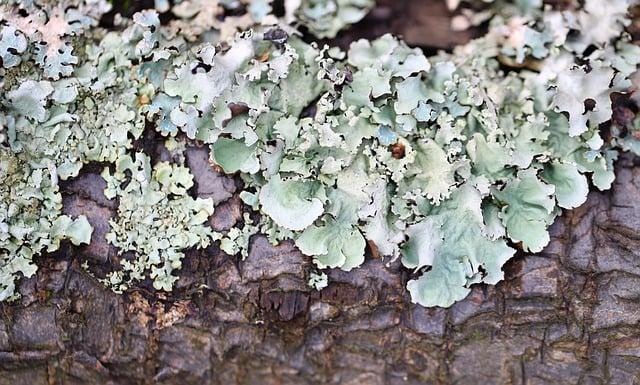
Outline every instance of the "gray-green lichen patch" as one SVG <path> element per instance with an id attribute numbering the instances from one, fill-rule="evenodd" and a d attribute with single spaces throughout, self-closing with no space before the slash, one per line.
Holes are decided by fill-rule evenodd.
<path id="1" fill-rule="evenodd" d="M 285 2 L 286 21 L 289 22 L 296 20 L 307 28 L 316 36 L 320 38 L 331 38 L 336 36 L 340 30 L 363 19 L 368 12 L 375 4 L 375 0 L 290 0 Z"/>
<path id="2" fill-rule="evenodd" d="M 144 279 L 148 270 L 156 289 L 170 290 L 177 279 L 171 272 L 180 268 L 185 249 L 193 247 L 205 248 L 213 237 L 213 230 L 204 224 L 214 211 L 213 201 L 209 199 L 192 198 L 187 192 L 193 185 L 193 178 L 186 167 L 165 162 L 159 163 L 152 167 L 148 156 L 137 152 L 134 158 L 126 155 L 118 159 L 113 175 L 106 167 L 102 175 L 107 182 L 105 196 L 110 199 L 117 198 L 119 202 L 117 219 L 111 221 L 111 230 L 106 236 L 108 241 L 118 248 L 121 253 L 131 252 L 132 259 L 122 258 L 122 269 L 114 272 L 106 280 L 119 291 L 125 290 L 133 282 Z"/>
<path id="3" fill-rule="evenodd" d="M 15 282 L 19 275 L 30 277 L 35 273 L 36 267 L 32 261 L 34 256 L 44 251 L 51 252 L 58 249 L 62 239 L 68 239 L 76 245 L 89 243 L 93 231 L 85 216 L 80 216 L 74 219 L 62 214 L 62 201 L 57 184 L 56 167 L 53 163 L 39 164 L 33 163 L 5 148 L 0 148 L 0 221 L 0 301 L 14 298 Z"/>
<path id="4" fill-rule="evenodd" d="M 159 10 L 175 16 L 163 25 L 156 10 L 145 10 L 128 19 L 116 18 L 114 31 L 96 27 L 96 20 L 109 6 L 97 0 L 69 0 L 66 8 L 13 1 L 1 6 L 0 55 L 2 59 L 0 110 L 4 209 L 0 230 L 3 299 L 12 297 L 16 274 L 33 275 L 32 255 L 44 249 L 54 250 L 62 238 L 88 243 L 91 232 L 86 219 L 61 216 L 57 180 L 76 177 L 85 163 L 104 162 L 105 196 L 118 202 L 106 239 L 119 250 L 121 267 L 103 280 L 118 292 L 150 277 L 156 289 L 171 291 L 187 249 L 215 246 L 230 254 L 248 255 L 250 237 L 260 231 L 274 244 L 289 238 L 321 268 L 355 269 L 364 262 L 367 242 L 385 256 L 398 259 L 417 274 L 407 285 L 413 301 L 425 306 L 448 306 L 465 297 L 474 283 L 495 284 L 503 278 L 502 265 L 515 254 L 514 243 L 531 252 L 541 251 L 549 241 L 548 228 L 561 211 L 584 204 L 590 182 L 599 189 L 608 189 L 614 180 L 613 163 L 620 149 L 639 152 L 639 120 L 612 109 L 611 97 L 617 95 L 637 105 L 639 50 L 624 32 L 630 0 L 588 0 L 579 8 L 561 12 L 536 1 L 495 0 L 483 14 L 463 13 L 469 24 L 490 20 L 487 36 L 430 58 L 391 35 L 353 42 L 347 52 L 303 41 L 292 24 L 302 24 L 319 37 L 334 36 L 341 27 L 359 21 L 373 4 L 368 0 L 303 0 L 286 2 L 284 19 L 275 18 L 270 0 L 156 2 Z M 210 162 L 226 173 L 239 175 L 245 188 L 237 194 L 248 210 L 238 225 L 217 233 L 208 225 L 215 206 L 235 193 L 235 185 L 219 196 L 197 183 L 186 165 Z M 155 161 L 136 144 L 146 130 L 164 135 L 170 159 Z M 209 161 L 183 154 L 188 143 L 209 147 Z M 309 284 L 319 289 L 327 285 L 326 274 L 313 274 Z M 599 127 L 611 121 L 611 137 L 602 137 Z"/>
<path id="5" fill-rule="evenodd" d="M 277 43 L 270 39 L 274 30 L 244 35 L 230 44 L 244 55 L 243 61 L 233 61 L 234 78 L 216 73 L 217 62 L 227 62 L 228 53 L 216 54 L 205 63 L 214 67 L 197 75 L 200 79 L 225 78 L 226 88 L 207 95 L 204 103 L 187 92 L 176 93 L 173 81 L 163 86 L 180 99 L 180 109 L 213 114 L 213 127 L 186 133 L 212 144 L 212 159 L 229 173 L 240 172 L 247 187 L 257 191 L 240 194 L 245 202 L 263 214 L 263 229 L 274 243 L 291 236 L 303 253 L 313 256 L 317 266 L 352 270 L 364 261 L 366 239 L 374 242 L 385 255 L 402 256 L 406 266 L 426 273 L 408 284 L 413 300 L 427 306 L 447 306 L 464 297 L 474 282 L 497 283 L 502 277 L 502 266 L 515 252 L 505 241 L 520 243 L 525 250 L 538 252 L 550 241 L 547 229 L 562 208 L 575 208 L 586 200 L 588 176 L 598 188 L 607 189 L 613 180 L 612 162 L 616 155 L 598 134 L 598 125 L 610 119 L 611 106 L 607 99 L 613 90 L 628 91 L 635 66 L 623 66 L 605 58 L 605 50 L 615 50 L 627 38 L 621 37 L 624 15 L 613 16 L 608 25 L 619 32 L 609 40 L 590 39 L 597 50 L 577 61 L 582 52 L 574 42 L 590 38 L 568 30 L 574 17 L 588 24 L 592 4 L 571 14 L 542 9 L 541 4 L 496 15 L 487 36 L 458 49 L 452 54 L 428 58 L 389 35 L 374 41 L 358 41 L 345 53 L 303 45 L 293 36 Z M 306 117 L 289 94 L 289 83 L 301 83 L 300 73 L 314 73 L 315 83 L 305 79 L 305 84 L 320 84 L 305 100 L 317 100 L 314 113 Z M 176 68 L 187 83 L 191 82 L 192 73 Z M 520 71 L 504 73 L 502 67 L 511 63 Z M 190 66 L 200 71 L 203 53 Z M 585 102 L 595 104 L 585 112 Z"/>

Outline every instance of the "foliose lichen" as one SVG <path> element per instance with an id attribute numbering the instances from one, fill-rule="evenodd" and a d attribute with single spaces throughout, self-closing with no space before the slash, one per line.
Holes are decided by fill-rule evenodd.
<path id="1" fill-rule="evenodd" d="M 489 20 L 488 34 L 452 51 L 430 57 L 390 35 L 353 42 L 347 51 L 305 42 L 294 26 L 301 25 L 320 38 L 334 36 L 340 29 L 361 19 L 373 4 L 370 0 L 287 0 L 283 18 L 274 17 L 271 0 L 156 2 L 156 10 L 145 10 L 128 19 L 116 17 L 112 31 L 96 26 L 110 5 L 101 0 L 70 0 L 57 4 L 10 1 L 0 8 L 1 105 L 0 202 L 0 300 L 14 297 L 16 276 L 34 274 L 33 255 L 55 250 L 64 237 L 76 244 L 89 242 L 91 231 L 87 219 L 62 216 L 57 180 L 74 178 L 88 162 L 104 162 L 105 195 L 119 204 L 106 239 L 120 250 L 121 267 L 103 280 L 118 292 L 149 277 L 157 290 L 172 290 L 186 250 L 216 244 L 228 254 L 248 255 L 250 237 L 261 231 L 273 244 L 289 238 L 322 269 L 337 268 L 348 271 L 365 263 L 367 243 L 384 256 L 398 259 L 417 274 L 407 285 L 412 301 L 425 306 L 448 306 L 465 297 L 475 283 L 495 284 L 503 278 L 502 266 L 520 249 L 539 253 L 549 242 L 548 228 L 558 215 L 585 202 L 590 183 L 600 190 L 609 189 L 615 177 L 613 164 L 620 150 L 640 152 L 638 98 L 640 51 L 625 31 L 631 0 L 588 0 L 573 10 L 558 10 L 537 1 L 497 1 L 461 11 L 458 27 Z M 184 147 L 186 142 L 209 146 L 212 161 L 228 174 L 238 174 L 245 185 L 240 197 L 246 205 L 242 226 L 216 233 L 206 222 L 215 210 L 213 200 L 192 197 L 193 176 L 181 161 L 154 162 L 133 145 L 147 129 L 169 138 L 168 147 Z M 318 289 L 327 285 L 327 275 L 313 272 L 309 284 Z M 613 111 L 611 99 L 624 97 L 630 108 Z M 162 24 L 160 13 L 172 16 Z M 603 126 L 610 128 L 606 137 L 600 133 Z"/>

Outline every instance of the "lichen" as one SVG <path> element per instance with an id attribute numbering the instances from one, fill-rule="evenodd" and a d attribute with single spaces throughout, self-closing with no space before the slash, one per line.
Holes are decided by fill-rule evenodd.
<path id="1" fill-rule="evenodd" d="M 0 219 L 0 301 L 16 298 L 15 287 L 17 276 L 31 277 L 35 273 L 37 268 L 33 262 L 33 257 L 44 251 L 51 252 L 58 250 L 61 240 L 67 239 L 76 245 L 89 243 L 93 231 L 85 216 L 81 216 L 74 219 L 62 214 L 62 200 L 57 182 L 56 167 L 52 162 L 40 164 L 29 161 L 19 154 L 15 154 L 10 150 L 0 146 Z"/>
<path id="2" fill-rule="evenodd" d="M 117 219 L 110 221 L 111 230 L 106 236 L 107 240 L 115 246 L 123 256 L 121 263 L 122 268 L 107 277 L 107 281 L 120 291 L 125 290 L 131 283 L 145 278 L 145 273 L 150 270 L 154 288 L 170 291 L 177 278 L 172 272 L 181 268 L 181 261 L 184 256 L 183 250 L 192 247 L 205 248 L 213 237 L 212 228 L 203 225 L 213 213 L 214 208 L 212 199 L 191 198 L 186 192 L 193 186 L 193 177 L 186 167 L 165 162 L 161 162 L 152 167 L 148 156 L 137 152 L 134 158 L 128 155 L 119 158 L 113 174 L 106 167 L 102 174 L 106 182 L 105 196 L 110 199 L 118 198 L 119 203 Z M 125 253 L 131 253 L 130 259 Z"/>
<path id="3" fill-rule="evenodd" d="M 33 255 L 55 250 L 65 237 L 75 244 L 88 242 L 91 231 L 87 219 L 62 216 L 57 180 L 75 178 L 87 162 L 103 162 L 107 198 L 117 199 L 118 209 L 106 239 L 119 250 L 120 266 L 103 280 L 117 292 L 149 277 L 157 290 L 172 291 L 186 250 L 215 244 L 227 253 L 248 256 L 251 236 L 262 231 L 273 244 L 289 239 L 320 268 L 355 269 L 366 260 L 367 243 L 385 257 L 398 258 L 417 275 L 407 285 L 413 301 L 425 306 L 448 306 L 465 297 L 474 283 L 496 284 L 503 278 L 502 265 L 514 255 L 516 245 L 527 251 L 540 252 L 549 242 L 548 228 L 560 213 L 584 204 L 590 182 L 600 190 L 609 189 L 615 177 L 612 165 L 621 149 L 640 153 L 640 121 L 637 117 L 640 52 L 624 31 L 630 0 L 587 0 L 575 10 L 560 11 L 536 1 L 465 2 L 456 21 L 458 28 L 488 21 L 488 34 L 450 52 L 429 57 L 390 35 L 353 42 L 347 51 L 306 42 L 295 28 L 300 25 L 319 38 L 335 36 L 339 30 L 362 19 L 374 2 L 367 0 L 286 0 L 284 17 L 277 19 L 270 0 L 156 2 L 156 9 L 145 10 L 128 19 L 117 16 L 112 31 L 98 26 L 98 19 L 110 6 L 101 0 L 68 0 L 58 4 L 10 1 L 0 8 L 1 106 L 0 300 L 14 297 L 17 276 L 34 274 Z M 193 197 L 193 178 L 182 157 L 154 163 L 133 144 L 147 129 L 168 137 L 167 150 L 180 154 L 188 143 L 209 146 L 212 161 L 226 173 L 239 175 L 245 185 L 240 198 L 246 205 L 242 225 L 217 233 L 207 223 L 215 208 L 212 200 Z M 313 274 L 309 284 L 319 289 L 327 284 L 326 274 Z M 610 100 L 623 97 L 632 108 L 614 111 Z M 172 15 L 163 25 L 158 12 Z M 610 136 L 601 135 L 600 127 L 608 125 Z"/>

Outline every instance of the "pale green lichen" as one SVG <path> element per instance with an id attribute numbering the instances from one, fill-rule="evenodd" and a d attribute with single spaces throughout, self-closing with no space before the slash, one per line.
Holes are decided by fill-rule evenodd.
<path id="1" fill-rule="evenodd" d="M 36 267 L 33 263 L 33 257 L 43 251 L 52 252 L 59 248 L 61 240 L 68 239 L 75 245 L 90 243 L 92 230 L 85 216 L 74 219 L 62 214 L 62 200 L 57 183 L 56 169 L 54 163 L 36 164 L 27 161 L 20 155 L 0 146 L 0 219 L 0 301 L 15 298 L 15 282 L 19 275 L 30 277 L 35 273 Z"/>
<path id="2" fill-rule="evenodd" d="M 235 255 L 239 254 L 243 259 L 248 257 L 251 237 L 259 232 L 260 228 L 254 224 L 248 213 L 245 213 L 243 217 L 244 223 L 241 229 L 237 227 L 233 227 L 226 232 L 226 234 L 216 234 L 215 238 L 220 239 L 220 249 L 230 255 Z"/>
<path id="3" fill-rule="evenodd" d="M 209 199 L 194 199 L 187 194 L 187 190 L 193 186 L 193 178 L 186 167 L 165 162 L 161 162 L 152 167 L 149 158 L 144 154 L 136 153 L 135 158 L 125 155 L 118 159 L 113 175 L 106 167 L 102 175 L 107 183 L 105 194 L 108 199 L 119 198 L 118 218 L 110 221 L 111 230 L 106 236 L 108 241 L 117 247 L 122 256 L 122 269 L 112 273 L 106 280 L 120 291 L 124 290 L 133 282 L 144 279 L 149 270 L 155 288 L 170 291 L 178 277 L 171 273 L 181 268 L 181 261 L 184 256 L 184 250 L 192 247 L 205 248 L 213 237 L 213 229 L 204 225 L 214 210 L 213 201 Z M 127 253 L 132 253 L 132 258 L 127 257 Z"/>
<path id="4" fill-rule="evenodd" d="M 101 0 L 67 0 L 67 8 L 12 0 L 1 6 L 0 54 L 2 65 L 0 128 L 2 186 L 0 190 L 0 299 L 13 298 L 16 276 L 35 273 L 32 256 L 44 250 L 53 251 L 65 237 L 75 244 L 88 242 L 91 231 L 86 219 L 63 217 L 56 179 L 74 178 L 87 162 L 105 162 L 106 197 L 119 201 L 107 238 L 119 251 L 121 267 L 103 280 L 118 292 L 149 277 L 157 289 L 172 291 L 186 250 L 217 244 L 225 253 L 248 256 L 251 236 L 261 231 L 274 244 L 289 238 L 320 268 L 354 269 L 365 262 L 367 243 L 384 256 L 398 258 L 418 275 L 407 284 L 413 301 L 425 306 L 448 306 L 465 297 L 474 283 L 495 284 L 503 278 L 502 265 L 515 254 L 514 243 L 531 252 L 541 251 L 550 240 L 548 228 L 561 211 L 584 204 L 590 180 L 598 189 L 609 189 L 614 179 L 613 164 L 620 148 L 640 153 L 640 118 L 613 119 L 610 138 L 601 137 L 599 127 L 611 120 L 613 92 L 638 105 L 640 51 L 624 32 L 630 0 L 588 0 L 575 10 L 559 12 L 537 0 L 464 2 L 456 27 L 490 21 L 486 36 L 431 58 L 390 35 L 353 42 L 347 52 L 303 42 L 293 25 L 302 25 L 318 37 L 332 37 L 342 28 L 363 18 L 372 0 L 286 0 L 284 18 L 277 20 L 270 0 L 212 1 L 198 0 L 156 1 L 156 10 L 145 10 L 128 19 L 116 18 L 113 32 L 96 27 L 98 17 L 109 9 Z M 242 224 L 218 234 L 207 223 L 214 210 L 213 200 L 191 197 L 193 177 L 183 161 L 187 141 L 210 146 L 211 158 L 226 173 L 241 175 L 245 187 L 239 198 L 261 218 L 245 213 Z M 132 150 L 148 124 L 166 137 L 171 160 L 152 163 L 150 156 Z M 312 274 L 309 283 L 318 290 L 327 285 L 326 274 Z M 158 11 L 174 17 L 161 25 Z"/>
<path id="5" fill-rule="evenodd" d="M 297 20 L 311 31 L 315 35 L 320 38 L 335 37 L 340 30 L 363 19 L 368 12 L 375 4 L 375 0 L 286 0 L 285 5 L 286 17 L 288 21 L 292 21 Z"/>
<path id="6" fill-rule="evenodd" d="M 318 273 L 312 272 L 309 278 L 308 285 L 318 291 L 319 291 L 328 286 L 328 276 L 324 273 Z"/>

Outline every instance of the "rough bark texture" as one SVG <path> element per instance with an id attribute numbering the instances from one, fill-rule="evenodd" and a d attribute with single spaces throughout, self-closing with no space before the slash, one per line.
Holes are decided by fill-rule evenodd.
<path id="1" fill-rule="evenodd" d="M 519 255 L 506 266 L 506 280 L 496 286 L 476 286 L 468 298 L 449 309 L 427 309 L 411 304 L 405 285 L 411 273 L 396 263 L 370 258 L 364 266 L 349 273 L 331 271 L 329 287 L 318 293 L 305 284 L 313 264 L 290 244 L 272 248 L 262 236 L 253 238 L 250 256 L 244 261 L 225 255 L 216 246 L 187 255 L 176 292 L 166 296 L 151 290 L 148 282 L 124 295 L 115 295 L 80 267 L 85 261 L 97 277 L 118 264 L 117 250 L 102 240 L 117 206 L 102 195 L 104 183 L 99 176 L 100 167 L 88 167 L 80 178 L 63 186 L 66 213 L 87 215 L 95 230 L 93 244 L 78 249 L 67 245 L 57 254 L 40 258 L 38 275 L 20 283 L 21 299 L 13 304 L 0 304 L 0 385 L 143 384 L 419 384 L 640 384 L 640 159 L 625 155 L 618 163 L 615 187 L 607 193 L 592 192 L 585 206 L 565 214 L 552 226 L 552 242 L 540 255 Z M 218 230 L 227 229 L 243 219 L 236 183 L 208 166 L 206 149 L 192 147 L 186 157 L 198 184 L 191 193 L 221 202 L 209 223 Z M 158 160 L 167 157 L 152 135 L 139 143 Z M 416 44 L 435 46 L 425 40 Z"/>

